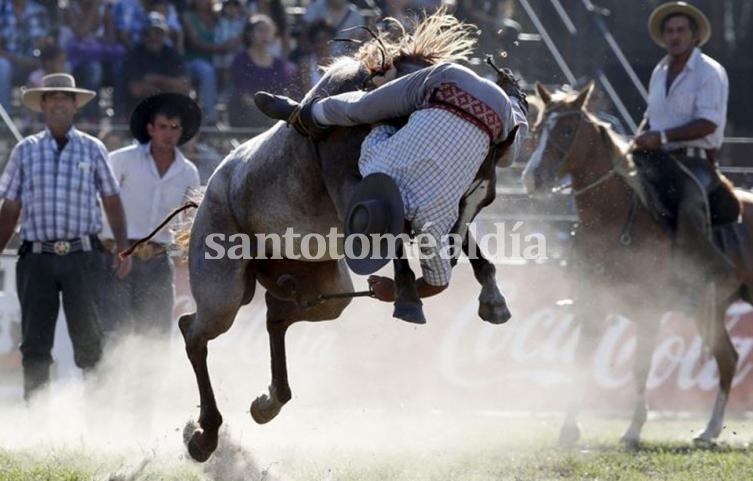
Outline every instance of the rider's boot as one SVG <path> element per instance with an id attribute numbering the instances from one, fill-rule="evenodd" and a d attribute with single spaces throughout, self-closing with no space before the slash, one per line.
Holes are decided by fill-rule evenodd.
<path id="1" fill-rule="evenodd" d="M 262 113 L 273 119 L 283 120 L 292 125 L 300 134 L 318 141 L 332 130 L 332 126 L 319 125 L 314 118 L 312 111 L 313 105 L 317 99 L 315 98 L 305 103 L 301 104 L 287 97 L 261 91 L 254 94 L 254 100 L 256 105 Z"/>

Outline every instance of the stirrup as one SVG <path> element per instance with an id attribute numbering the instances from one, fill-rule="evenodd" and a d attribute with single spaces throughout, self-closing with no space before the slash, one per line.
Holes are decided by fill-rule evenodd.
<path id="1" fill-rule="evenodd" d="M 314 140 L 319 140 L 325 137 L 333 128 L 333 126 L 322 126 L 316 123 L 312 110 L 314 104 L 318 97 L 315 97 L 303 104 L 299 104 L 293 111 L 287 121 L 290 124 L 294 126 L 299 133 Z"/>
<path id="2" fill-rule="evenodd" d="M 267 116 L 274 119 L 283 120 L 294 127 L 301 135 L 317 140 L 322 138 L 330 131 L 332 127 L 326 127 L 319 126 L 314 120 L 311 110 L 316 97 L 303 104 L 298 103 L 286 97 L 272 94 L 267 92 L 257 92 L 254 96 L 254 101 L 258 109 Z"/>

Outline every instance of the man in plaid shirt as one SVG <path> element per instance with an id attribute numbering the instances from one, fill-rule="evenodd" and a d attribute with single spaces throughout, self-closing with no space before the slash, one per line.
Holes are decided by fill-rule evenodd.
<path id="1" fill-rule="evenodd" d="M 93 91 L 76 88 L 74 78 L 67 74 L 53 74 L 43 77 L 43 87 L 25 90 L 22 101 L 30 109 L 44 114 L 47 128 L 43 131 L 25 138 L 13 149 L 5 171 L 0 179 L 0 197 L 3 201 L 0 211 L 0 250 L 5 248 L 20 216 L 22 243 L 17 264 L 17 287 L 22 315 L 22 340 L 20 348 L 23 357 L 24 395 L 27 400 L 39 388 L 48 382 L 55 328 L 59 310 L 59 296 L 62 291 L 63 306 L 77 366 L 85 370 L 93 368 L 100 359 L 102 351 L 102 337 L 97 308 L 100 281 L 104 268 L 101 248 L 97 236 L 102 227 L 99 200 L 100 198 L 120 249 L 127 248 L 126 221 L 119 195 L 119 186 L 107 162 L 108 152 L 99 140 L 74 128 L 72 122 L 75 112 L 95 96 Z M 120 276 L 125 276 L 130 268 L 130 261 L 121 262 L 116 259 L 114 267 Z"/>
<path id="2" fill-rule="evenodd" d="M 434 247 L 423 249 L 421 264 L 423 275 L 416 283 L 419 297 L 428 297 L 443 291 L 449 284 L 451 268 L 447 236 L 457 220 L 460 200 L 469 187 L 492 146 L 496 147 L 497 165 L 508 165 L 516 157 L 527 128 L 526 118 L 527 104 L 515 81 L 500 73 L 499 85 L 483 78 L 461 65 L 444 62 L 390 81 L 371 91 L 355 91 L 315 100 L 301 106 L 289 99 L 260 92 L 255 99 L 260 109 L 271 117 L 288 120 L 301 132 L 313 137 L 323 136 L 333 126 L 351 126 L 361 124 L 376 124 L 362 144 L 358 167 L 363 177 L 375 173 L 385 173 L 395 180 L 405 206 L 405 218 L 412 223 L 414 232 L 427 234 L 434 239 Z M 392 279 L 372 275 L 369 281 L 378 299 L 390 302 L 394 301 L 394 285 Z M 407 124 L 399 129 L 381 121 L 409 116 Z M 509 95 L 500 85 L 508 87 Z"/>

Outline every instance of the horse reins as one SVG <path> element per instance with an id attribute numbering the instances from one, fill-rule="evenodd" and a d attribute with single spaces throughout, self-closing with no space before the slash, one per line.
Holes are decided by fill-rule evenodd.
<path id="1" fill-rule="evenodd" d="M 553 112 L 546 121 L 546 129 L 550 131 L 560 118 L 577 115 L 579 120 L 570 144 L 567 148 L 563 148 L 555 142 L 551 142 L 554 148 L 559 151 L 562 155 L 560 163 L 556 166 L 556 175 L 560 177 L 570 160 L 570 156 L 575 146 L 583 124 L 583 117 L 586 111 L 580 110 L 569 112 Z M 614 161 L 615 155 L 610 160 L 612 167 L 610 170 L 588 185 L 580 189 L 573 191 L 573 196 L 577 197 L 595 188 L 609 180 L 619 172 L 619 167 Z M 556 193 L 561 192 L 572 187 L 572 183 L 568 183 L 556 187 L 551 190 Z"/>
<path id="2" fill-rule="evenodd" d="M 575 145 L 583 123 L 583 118 L 586 112 L 581 109 L 576 111 L 561 113 L 552 113 L 546 122 L 548 131 L 552 129 L 556 122 L 561 117 L 575 115 L 579 115 L 579 120 L 576 130 L 569 147 L 566 150 L 555 142 L 551 142 L 553 146 L 564 155 L 556 168 L 556 175 L 561 175 L 563 170 L 568 164 L 570 155 Z M 629 246 L 632 242 L 632 237 L 630 231 L 635 220 L 639 204 L 637 195 L 633 192 L 631 199 L 631 203 L 627 219 L 622 229 L 619 239 L 620 243 L 624 246 Z M 619 156 L 614 154 L 610 156 L 611 169 L 594 181 L 583 188 L 573 191 L 573 196 L 577 197 L 601 185 L 616 175 L 620 173 L 621 170 L 615 159 Z M 554 192 L 560 192 L 571 187 L 571 184 L 564 184 L 553 189 Z M 634 140 L 631 140 L 625 152 L 630 152 L 634 145 Z"/>

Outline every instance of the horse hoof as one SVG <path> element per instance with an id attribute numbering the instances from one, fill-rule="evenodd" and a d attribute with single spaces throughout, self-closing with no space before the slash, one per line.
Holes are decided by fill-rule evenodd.
<path id="1" fill-rule="evenodd" d="M 479 303 L 478 316 L 484 321 L 494 324 L 505 324 L 511 317 L 511 313 L 506 304 Z"/>
<path id="2" fill-rule="evenodd" d="M 705 433 L 702 434 L 693 438 L 693 443 L 695 447 L 701 448 L 708 449 L 716 447 L 717 445 L 716 441 Z"/>
<path id="3" fill-rule="evenodd" d="M 205 462 L 217 448 L 217 436 L 210 436 L 200 430 L 195 430 L 187 444 L 187 449 L 191 458 L 198 462 Z"/>
<path id="4" fill-rule="evenodd" d="M 576 445 L 580 438 L 581 434 L 579 427 L 576 425 L 566 425 L 561 428 L 558 441 L 558 445 L 562 447 L 572 447 Z"/>
<path id="5" fill-rule="evenodd" d="M 421 303 L 403 302 L 397 302 L 394 304 L 393 317 L 415 324 L 425 324 L 426 322 Z"/>
<path id="6" fill-rule="evenodd" d="M 624 446 L 627 450 L 637 450 L 640 445 L 640 440 L 631 436 L 627 436 L 623 435 L 620 439 L 620 444 Z"/>
<path id="7" fill-rule="evenodd" d="M 266 424 L 278 415 L 284 403 L 275 400 L 266 394 L 263 394 L 255 399 L 250 406 L 250 413 L 254 421 L 258 424 Z"/>

